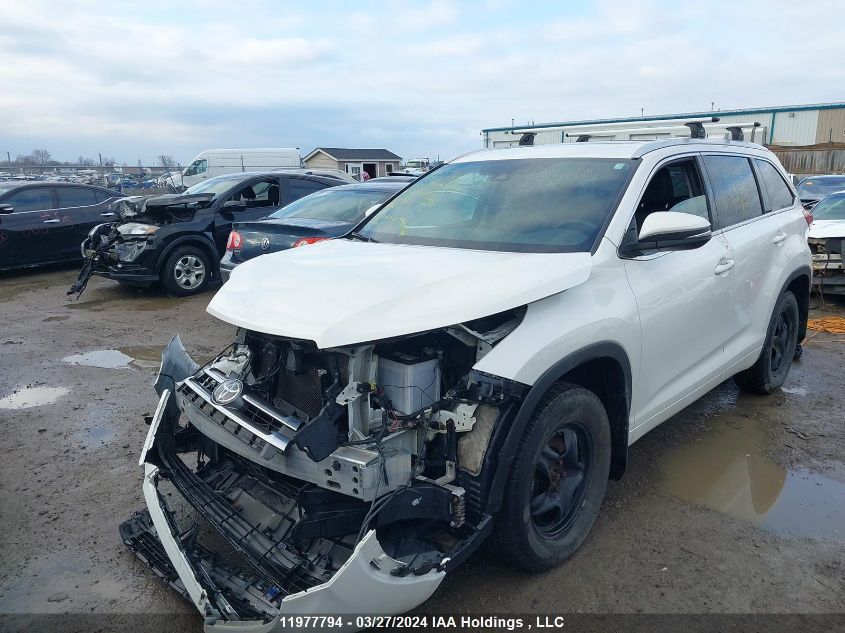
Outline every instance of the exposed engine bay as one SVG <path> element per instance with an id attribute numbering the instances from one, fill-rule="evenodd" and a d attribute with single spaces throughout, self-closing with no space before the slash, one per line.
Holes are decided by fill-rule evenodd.
<path id="1" fill-rule="evenodd" d="M 845 254 L 845 236 L 841 237 L 809 237 L 807 241 L 813 257 L 813 282 L 823 292 L 839 294 L 845 294 L 845 267 L 843 263 L 843 254 Z"/>
<path id="2" fill-rule="evenodd" d="M 363 612 L 397 613 L 412 608 L 429 597 L 447 572 L 466 558 L 488 534 L 493 523 L 483 504 L 491 479 L 488 451 L 495 429 L 511 417 L 529 388 L 523 384 L 475 371 L 473 366 L 520 323 L 524 307 L 463 324 L 387 341 L 321 351 L 313 343 L 239 329 L 233 343 L 202 367 L 190 359 L 176 336 L 165 351 L 156 387 L 161 397 L 140 462 L 146 467 L 145 492 L 148 508 L 121 525 L 122 540 L 172 586 L 194 602 L 209 622 L 237 620 L 270 621 L 284 613 Z M 186 525 L 157 488 L 166 481 L 201 520 Z M 203 542 L 204 530 L 224 539 L 222 550 Z"/>
<path id="3" fill-rule="evenodd" d="M 81 295 L 93 273 L 100 268 L 119 262 L 132 262 L 142 251 L 146 242 L 157 227 L 191 221 L 198 209 L 208 207 L 214 199 L 214 194 L 171 194 L 155 196 L 134 196 L 117 199 L 109 205 L 109 213 L 117 217 L 118 221 L 97 225 L 89 233 L 82 245 L 84 260 L 80 274 L 67 293 Z"/>

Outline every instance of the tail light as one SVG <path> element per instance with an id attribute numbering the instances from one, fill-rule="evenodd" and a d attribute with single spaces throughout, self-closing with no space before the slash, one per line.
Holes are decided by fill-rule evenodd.
<path id="1" fill-rule="evenodd" d="M 242 237 L 239 232 L 233 230 L 230 232 L 226 248 L 227 251 L 232 251 L 240 248 L 242 243 Z"/>
<path id="2" fill-rule="evenodd" d="M 814 220 L 814 218 L 810 210 L 809 211 L 806 207 L 804 208 L 803 209 L 803 213 L 806 221 L 808 225 L 812 224 Z"/>
<path id="3" fill-rule="evenodd" d="M 294 248 L 319 242 L 330 239 L 326 237 L 307 237 L 305 238 L 301 238 L 294 242 L 293 246 Z"/>

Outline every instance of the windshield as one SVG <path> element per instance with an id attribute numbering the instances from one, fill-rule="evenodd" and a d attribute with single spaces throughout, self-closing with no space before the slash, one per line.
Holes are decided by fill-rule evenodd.
<path id="1" fill-rule="evenodd" d="M 590 250 L 635 168 L 635 160 L 581 158 L 537 158 L 527 159 L 492 160 L 445 165 L 411 185 L 373 216 L 359 233 L 377 241 L 485 250 L 523 252 L 582 252 Z"/>
<path id="2" fill-rule="evenodd" d="M 822 200 L 812 208 L 812 214 L 814 219 L 819 220 L 845 220 L 845 193 L 840 194 L 830 195 Z"/>
<path id="3" fill-rule="evenodd" d="M 212 193 L 216 196 L 224 193 L 252 176 L 241 176 L 243 175 L 234 176 L 228 175 L 205 180 L 190 187 L 183 193 L 188 194 Z"/>
<path id="4" fill-rule="evenodd" d="M 366 210 L 388 198 L 394 191 L 351 189 L 341 190 L 329 188 L 302 198 L 271 214 L 269 218 L 279 218 L 292 217 L 340 221 L 352 223 L 356 223 L 363 219 Z"/>
<path id="5" fill-rule="evenodd" d="M 830 178 L 816 179 L 810 178 L 800 183 L 797 188 L 800 197 L 805 197 L 805 195 L 822 195 L 839 191 L 845 190 L 845 177 L 839 178 Z"/>

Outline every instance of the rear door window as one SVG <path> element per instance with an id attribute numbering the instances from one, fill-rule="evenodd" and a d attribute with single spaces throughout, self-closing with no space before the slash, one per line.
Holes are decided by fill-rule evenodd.
<path id="1" fill-rule="evenodd" d="M 755 177 L 748 158 L 741 156 L 715 155 L 705 155 L 703 159 L 713 194 L 716 210 L 716 228 L 726 228 L 762 215 L 763 209 Z"/>
<path id="2" fill-rule="evenodd" d="M 53 202 L 52 189 L 47 187 L 34 187 L 22 189 L 11 194 L 3 203 L 12 205 L 15 213 L 43 210 L 51 210 L 53 207 Z"/>
<path id="3" fill-rule="evenodd" d="M 794 198 L 791 190 L 778 171 L 772 164 L 767 161 L 758 159 L 754 159 L 761 178 L 762 185 L 768 196 L 769 207 L 768 211 L 777 211 L 792 206 L 794 202 Z"/>
<path id="4" fill-rule="evenodd" d="M 97 204 L 97 202 L 94 190 L 86 187 L 59 187 L 57 192 L 58 194 L 58 204 L 59 208 L 91 206 Z"/>

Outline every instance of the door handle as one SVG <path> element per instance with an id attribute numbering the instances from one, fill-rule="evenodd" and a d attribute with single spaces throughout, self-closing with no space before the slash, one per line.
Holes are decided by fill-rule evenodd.
<path id="1" fill-rule="evenodd" d="M 715 266 L 714 272 L 716 275 L 720 275 L 732 269 L 735 265 L 735 261 L 732 259 L 722 259 L 716 267 Z"/>
<path id="2" fill-rule="evenodd" d="M 781 233 L 776 234 L 776 235 L 773 239 L 773 244 L 777 245 L 780 244 L 785 241 L 787 237 L 786 233 L 781 232 Z"/>
<path id="3" fill-rule="evenodd" d="M 60 219 L 47 219 L 49 220 L 44 220 L 43 223 L 48 224 L 55 224 L 60 223 Z"/>
<path id="4" fill-rule="evenodd" d="M 113 217 L 115 214 L 112 212 L 104 212 L 99 215 L 102 217 Z"/>

